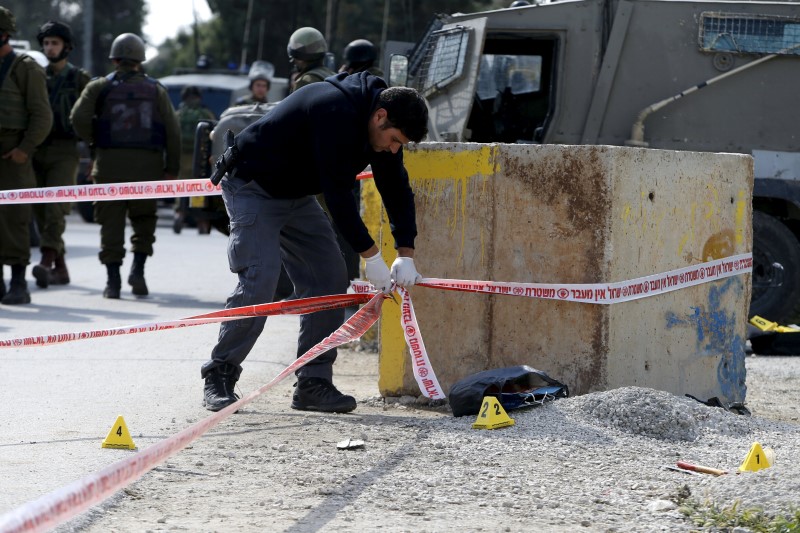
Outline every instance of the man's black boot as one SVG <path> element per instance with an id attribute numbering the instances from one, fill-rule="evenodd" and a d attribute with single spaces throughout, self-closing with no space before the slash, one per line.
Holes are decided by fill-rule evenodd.
<path id="1" fill-rule="evenodd" d="M 239 397 L 234 391 L 235 385 L 238 380 L 241 371 L 235 366 L 231 364 L 225 364 L 211 370 L 205 377 L 204 395 L 203 406 L 210 411 L 218 411 L 237 401 Z"/>
<path id="2" fill-rule="evenodd" d="M 107 284 L 103 292 L 103 297 L 109 299 L 119 299 L 121 290 L 121 276 L 120 271 L 121 263 L 106 263 L 107 273 Z"/>
<path id="3" fill-rule="evenodd" d="M 9 286 L 8 292 L 4 295 L 0 301 L 3 304 L 10 305 L 27 304 L 31 303 L 31 299 L 30 294 L 27 288 L 27 282 L 25 276 L 26 265 L 11 265 L 12 274 Z"/>
<path id="4" fill-rule="evenodd" d="M 356 400 L 351 396 L 345 395 L 338 391 L 331 381 L 323 378 L 309 377 L 311 378 L 298 378 L 292 402 L 291 407 L 298 410 L 344 413 L 353 411 L 356 407 Z"/>
<path id="5" fill-rule="evenodd" d="M 134 252 L 134 258 L 128 280 L 128 284 L 131 285 L 133 294 L 139 296 L 145 296 L 149 294 L 148 291 L 144 276 L 144 265 L 147 258 L 147 254 L 140 252 Z"/>

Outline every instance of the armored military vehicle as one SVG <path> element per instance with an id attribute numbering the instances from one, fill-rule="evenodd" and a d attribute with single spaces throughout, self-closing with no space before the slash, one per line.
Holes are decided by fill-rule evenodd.
<path id="1" fill-rule="evenodd" d="M 452 141 L 624 145 L 667 149 L 751 154 L 755 159 L 754 216 L 754 264 L 751 312 L 785 324 L 796 319 L 800 310 L 800 111 L 796 93 L 800 82 L 800 4 L 788 2 L 669 0 L 569 0 L 468 14 L 438 16 L 408 56 L 393 56 L 390 68 L 390 83 L 412 85 L 426 96 L 431 106 L 430 140 Z"/>

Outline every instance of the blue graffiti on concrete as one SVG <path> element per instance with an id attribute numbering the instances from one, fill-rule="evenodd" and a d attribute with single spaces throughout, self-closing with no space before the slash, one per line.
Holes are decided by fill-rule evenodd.
<path id="1" fill-rule="evenodd" d="M 691 326 L 696 329 L 698 351 L 722 355 L 717 370 L 718 381 L 725 402 L 743 402 L 746 395 L 745 342 L 741 336 L 734 334 L 738 317 L 736 313 L 727 314 L 721 306 L 722 296 L 732 289 L 738 294 L 743 293 L 743 283 L 737 276 L 710 287 L 707 309 L 692 307 L 693 313 L 683 318 L 671 312 L 667 316 L 667 329 L 679 326 Z"/>

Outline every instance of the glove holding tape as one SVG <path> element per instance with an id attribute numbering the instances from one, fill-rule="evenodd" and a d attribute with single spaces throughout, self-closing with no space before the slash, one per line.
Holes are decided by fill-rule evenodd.
<path id="1" fill-rule="evenodd" d="M 398 256 L 393 263 L 391 269 L 391 277 L 399 286 L 406 287 L 415 285 L 422 277 L 417 271 L 415 267 L 413 258 L 409 257 Z"/>
<path id="2" fill-rule="evenodd" d="M 365 274 L 368 279 L 376 289 L 384 293 L 390 293 L 392 283 L 390 271 L 383 259 L 380 251 L 372 257 L 365 258 Z"/>

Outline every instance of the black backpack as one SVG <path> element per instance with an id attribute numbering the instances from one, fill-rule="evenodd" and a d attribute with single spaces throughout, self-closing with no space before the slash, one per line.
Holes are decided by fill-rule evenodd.
<path id="1" fill-rule="evenodd" d="M 504 409 L 509 410 L 527 406 L 538 405 L 560 398 L 569 397 L 568 386 L 550 377 L 544 372 L 525 365 L 489 370 L 471 375 L 456 382 L 450 389 L 449 402 L 454 416 L 477 415 L 485 396 L 496 396 Z"/>

